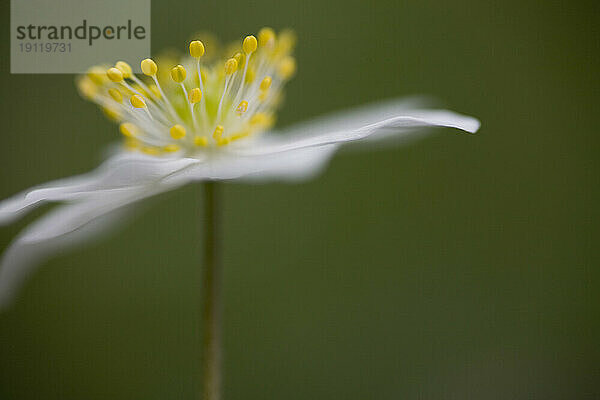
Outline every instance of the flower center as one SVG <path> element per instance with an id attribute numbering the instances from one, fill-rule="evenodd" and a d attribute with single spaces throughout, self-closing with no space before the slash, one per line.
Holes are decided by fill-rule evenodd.
<path id="1" fill-rule="evenodd" d="M 277 37 L 272 29 L 263 27 L 256 36 L 248 36 L 240 43 L 227 47 L 228 58 L 220 57 L 216 46 L 205 48 L 204 42 L 196 39 L 189 44 L 189 55 L 183 58 L 168 71 L 158 65 L 169 65 L 169 61 L 146 59 L 141 62 L 143 76 L 137 77 L 127 63 L 119 61 L 113 67 L 97 66 L 90 68 L 87 74 L 78 79 L 78 87 L 82 95 L 101 106 L 108 117 L 120 123 L 120 132 L 124 135 L 126 148 L 154 155 L 182 151 L 189 155 L 232 143 L 245 138 L 257 135 L 274 125 L 275 110 L 280 102 L 283 85 L 295 72 L 296 65 L 291 53 L 295 42 L 293 32 L 283 31 Z"/>

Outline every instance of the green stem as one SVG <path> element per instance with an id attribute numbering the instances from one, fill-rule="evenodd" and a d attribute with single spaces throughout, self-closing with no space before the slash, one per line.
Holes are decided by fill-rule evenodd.
<path id="1" fill-rule="evenodd" d="M 219 260 L 219 230 L 218 185 L 214 182 L 205 182 L 204 187 L 205 198 L 204 205 L 205 214 L 204 261 L 204 303 L 203 324 L 204 334 L 203 338 L 204 400 L 221 400 L 221 375 L 222 353 L 221 334 L 222 306 L 221 285 L 222 271 Z"/>

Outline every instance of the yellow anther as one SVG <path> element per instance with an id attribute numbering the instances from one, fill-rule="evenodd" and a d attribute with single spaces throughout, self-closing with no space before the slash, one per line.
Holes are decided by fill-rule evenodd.
<path id="1" fill-rule="evenodd" d="M 160 149 L 153 147 L 145 146 L 140 149 L 142 152 L 148 155 L 156 155 L 160 154 Z"/>
<path id="2" fill-rule="evenodd" d="M 217 145 L 220 146 L 224 146 L 230 143 L 230 138 L 223 138 L 218 140 L 217 141 Z"/>
<path id="3" fill-rule="evenodd" d="M 236 61 L 238 66 L 244 65 L 245 61 L 245 55 L 239 52 L 237 52 L 233 57 Z"/>
<path id="4" fill-rule="evenodd" d="M 168 152 L 174 152 L 179 151 L 180 147 L 178 145 L 172 144 L 170 144 L 163 147 L 163 151 Z"/>
<path id="5" fill-rule="evenodd" d="M 263 91 L 265 91 L 269 89 L 271 85 L 272 81 L 272 79 L 270 76 L 266 76 L 261 82 L 260 86 L 260 90 Z"/>
<path id="6" fill-rule="evenodd" d="M 130 98 L 130 102 L 133 107 L 138 108 L 145 108 L 146 106 L 145 100 L 140 96 L 138 95 L 134 95 Z"/>
<path id="7" fill-rule="evenodd" d="M 225 72 L 227 75 L 231 75 L 232 74 L 237 70 L 238 64 L 237 60 L 235 58 L 231 58 L 227 60 L 225 64 Z"/>
<path id="8" fill-rule="evenodd" d="M 121 71 L 123 75 L 124 78 L 130 78 L 132 74 L 132 70 L 131 66 L 127 63 L 123 61 L 118 61 L 115 65 L 115 67 Z"/>
<path id="9" fill-rule="evenodd" d="M 130 138 L 134 138 L 138 133 L 139 131 L 137 127 L 137 126 L 132 123 L 128 122 L 124 122 L 126 123 L 122 123 L 119 127 L 120 132 L 126 137 Z"/>
<path id="10" fill-rule="evenodd" d="M 161 93 L 157 86 L 155 84 L 151 84 L 150 86 L 149 84 L 149 89 L 155 97 L 160 98 L 162 97 Z"/>
<path id="11" fill-rule="evenodd" d="M 123 75 L 122 71 L 117 68 L 113 67 L 112 67 L 106 73 L 109 79 L 113 82 L 119 82 L 123 81 Z"/>
<path id="12" fill-rule="evenodd" d="M 202 97 L 202 93 L 200 89 L 198 88 L 193 88 L 188 94 L 188 98 L 190 103 L 194 104 L 199 102 L 200 101 Z"/>
<path id="13" fill-rule="evenodd" d="M 247 111 L 248 106 L 248 102 L 244 100 L 242 101 L 241 101 L 236 109 L 236 112 L 239 114 L 237 115 L 241 115 Z"/>
<path id="14" fill-rule="evenodd" d="M 186 72 L 185 68 L 181 65 L 176 65 L 178 66 L 173 67 L 170 72 L 171 77 L 175 82 L 180 83 L 184 81 L 186 77 Z"/>
<path id="15" fill-rule="evenodd" d="M 275 33 L 272 28 L 266 27 L 264 27 L 259 31 L 258 36 L 258 42 L 261 47 L 269 46 L 270 47 L 274 44 L 275 38 Z"/>
<path id="16" fill-rule="evenodd" d="M 87 73 L 87 75 L 91 80 L 94 83 L 98 85 L 103 85 L 106 81 L 106 71 L 104 68 L 97 66 L 90 68 Z"/>
<path id="17" fill-rule="evenodd" d="M 77 82 L 77 86 L 81 95 L 89 99 L 93 99 L 97 92 L 98 92 L 98 88 L 91 78 L 87 77 L 84 77 Z M 104 73 L 103 76 L 107 76 Z"/>
<path id="18" fill-rule="evenodd" d="M 253 52 L 257 49 L 257 40 L 255 36 L 251 35 L 248 35 L 243 41 L 243 46 L 242 44 L 243 51 L 247 54 L 249 54 Z"/>
<path id="19" fill-rule="evenodd" d="M 126 138 L 125 142 L 124 140 L 124 145 L 126 149 L 133 150 L 139 147 L 139 141 L 133 138 Z"/>
<path id="20" fill-rule="evenodd" d="M 264 124 L 267 118 L 266 114 L 262 113 L 258 112 L 260 113 L 257 113 L 251 117 L 250 122 L 251 125 L 260 125 Z"/>
<path id="21" fill-rule="evenodd" d="M 217 125 L 213 133 L 213 138 L 218 141 L 219 140 L 220 140 L 224 131 L 224 127 L 221 125 Z"/>
<path id="22" fill-rule="evenodd" d="M 121 115 L 119 111 L 114 109 L 110 107 L 103 107 L 103 111 L 106 117 L 111 120 L 116 122 L 120 121 L 121 117 Z"/>
<path id="23" fill-rule="evenodd" d="M 112 88 L 108 90 L 108 92 L 112 99 L 118 103 L 122 103 L 123 99 L 123 97 L 121 93 L 118 89 Z"/>
<path id="24" fill-rule="evenodd" d="M 253 68 L 248 68 L 246 75 L 245 82 L 247 83 L 251 83 L 254 81 L 255 77 L 255 72 Z"/>
<path id="25" fill-rule="evenodd" d="M 296 41 L 296 35 L 291 29 L 286 29 L 279 33 L 278 44 L 278 53 L 283 54 L 289 53 L 295 45 Z"/>
<path id="26" fill-rule="evenodd" d="M 148 76 L 155 76 L 158 70 L 157 64 L 151 59 L 149 58 L 145 59 L 141 62 L 141 68 L 143 73 Z"/>
<path id="27" fill-rule="evenodd" d="M 254 126 L 261 127 L 266 127 L 272 125 L 274 121 L 273 117 L 270 115 L 265 113 L 259 112 L 252 116 L 250 120 L 250 124 Z"/>
<path id="28" fill-rule="evenodd" d="M 192 41 L 189 46 L 189 51 L 191 56 L 195 58 L 199 58 L 203 56 L 205 52 L 205 48 L 203 43 L 201 41 L 195 40 L 197 41 Z"/>
<path id="29" fill-rule="evenodd" d="M 204 136 L 197 136 L 195 137 L 194 138 L 194 145 L 200 147 L 205 147 L 208 145 L 208 141 L 206 137 Z"/>
<path id="30" fill-rule="evenodd" d="M 170 130 L 170 134 L 172 138 L 177 140 L 183 138 L 186 134 L 186 129 L 181 125 L 177 124 L 173 126 L 172 126 Z"/>
<path id="31" fill-rule="evenodd" d="M 245 130 L 243 131 L 242 131 L 233 135 L 229 138 L 231 142 L 236 141 L 240 139 L 244 138 L 250 135 L 250 131 L 246 130 Z"/>
<path id="32" fill-rule="evenodd" d="M 279 66 L 279 71 L 278 71 L 280 75 L 283 79 L 288 79 L 295 73 L 296 69 L 296 63 L 294 58 L 289 56 L 286 56 L 281 62 Z"/>

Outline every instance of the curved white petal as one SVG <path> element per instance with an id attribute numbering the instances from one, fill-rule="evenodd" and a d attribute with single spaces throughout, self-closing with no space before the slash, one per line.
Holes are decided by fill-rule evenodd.
<path id="1" fill-rule="evenodd" d="M 280 133 L 293 136 L 296 135 L 309 136 L 324 134 L 330 132 L 352 130 L 374 123 L 394 117 L 405 115 L 410 112 L 416 110 L 429 108 L 432 100 L 422 96 L 404 98 L 396 98 L 384 100 L 343 109 L 339 111 L 335 111 L 318 116 L 292 125 L 283 129 Z"/>
<path id="2" fill-rule="evenodd" d="M 106 161 L 94 171 L 81 175 L 55 181 L 33 188 L 0 202 L 0 224 L 12 221 L 33 207 L 49 201 L 71 201 L 93 196 L 99 196 L 108 195 L 107 191 L 135 186 L 142 186 L 150 184 L 174 172 L 199 162 L 198 160 L 189 158 L 173 159 L 152 157 L 128 152 L 117 154 Z"/>
<path id="3" fill-rule="evenodd" d="M 21 235 L 14 240 L 2 255 L 0 271 L 0 309 L 6 307 L 13 299 L 25 280 L 43 260 L 61 251 L 67 250 L 86 241 L 91 238 L 96 238 L 113 226 L 124 217 L 122 210 L 123 203 L 117 202 L 113 203 L 111 208 L 106 204 L 100 205 L 95 201 L 89 200 L 81 203 L 63 205 L 50 212 L 44 217 L 30 225 Z M 44 235 L 49 238 L 45 240 L 31 240 L 40 237 Z M 57 222 L 61 225 L 56 227 L 51 226 Z M 48 234 L 58 228 L 53 235 Z M 79 221 L 76 228 L 74 222 Z M 61 230 L 63 234 L 55 234 Z"/>
<path id="4" fill-rule="evenodd" d="M 414 133 L 416 128 L 439 127 L 450 127 L 473 133 L 479 129 L 480 124 L 477 119 L 445 110 L 411 110 L 406 107 L 406 103 L 398 100 L 393 100 L 323 117 L 319 117 L 309 122 L 298 124 L 278 133 L 267 134 L 246 147 L 233 147 L 240 155 L 262 155 L 330 144 L 349 142 L 368 138 L 375 139 L 384 135 L 394 136 Z"/>
<path id="5" fill-rule="evenodd" d="M 176 177 L 200 161 L 182 159 L 175 162 L 164 163 L 164 160 L 149 167 L 145 162 L 136 166 L 143 165 L 144 173 L 140 175 L 140 185 L 125 186 L 120 179 L 94 180 L 95 186 L 88 182 L 85 195 L 70 197 L 68 203 L 52 210 L 29 226 L 15 239 L 4 253 L 0 265 L 0 309 L 10 301 L 28 274 L 42 261 L 59 251 L 76 245 L 100 233 L 122 218 L 121 209 L 127 205 L 162 192 L 174 189 L 188 182 L 189 178 L 183 179 Z M 119 184 L 119 187 L 106 188 L 109 183 Z M 69 192 L 65 188 L 65 197 Z"/>
<path id="6" fill-rule="evenodd" d="M 106 191 L 96 197 L 63 205 L 49 212 L 28 226 L 20 235 L 18 240 L 24 243 L 33 244 L 38 243 L 71 233 L 84 226 L 88 223 L 119 208 L 136 201 L 153 195 L 163 191 L 161 186 L 157 186 L 153 188 L 145 187 L 136 187 L 125 189 L 114 189 Z"/>
<path id="7" fill-rule="evenodd" d="M 338 145 L 325 145 L 323 146 L 297 149 L 291 151 L 260 155 L 242 155 L 234 151 L 223 151 L 212 154 L 208 159 L 191 167 L 171 178 L 166 179 L 165 183 L 193 180 L 241 180 L 262 181 L 279 180 L 296 181 L 310 178 L 320 172 L 337 149 Z"/>

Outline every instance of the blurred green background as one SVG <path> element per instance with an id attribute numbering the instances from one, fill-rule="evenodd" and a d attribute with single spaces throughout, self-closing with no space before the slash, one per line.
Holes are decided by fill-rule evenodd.
<path id="1" fill-rule="evenodd" d="M 214 2 L 154 0 L 152 14 L 152 51 L 174 46 L 185 50 L 190 33 L 208 29 L 227 39 L 236 39 L 265 25 L 294 28 L 298 34 L 299 73 L 290 85 L 278 124 L 282 126 L 322 113 L 383 98 L 423 93 L 437 96 L 450 109 L 480 117 L 484 127 L 474 136 L 447 129 L 403 148 L 338 155 L 322 177 L 304 184 L 223 185 L 225 290 L 225 399 L 596 399 L 600 397 L 598 201 L 599 6 L 597 1 L 389 1 L 335 0 Z M 151 200 L 141 215 L 106 239 L 48 261 L 28 282 L 14 307 L 0 315 L 0 399 L 196 399 L 200 384 L 201 188 L 190 186 Z M 91 104 L 80 100 L 70 75 L 9 75 L 9 1 L 0 3 L 2 15 L 0 74 L 2 135 L 0 181 L 1 199 L 40 182 L 89 170 L 98 164 L 102 148 L 118 138 L 117 129 Z M 29 222 L 42 213 L 37 212 L 0 231 L 1 249 Z"/>

